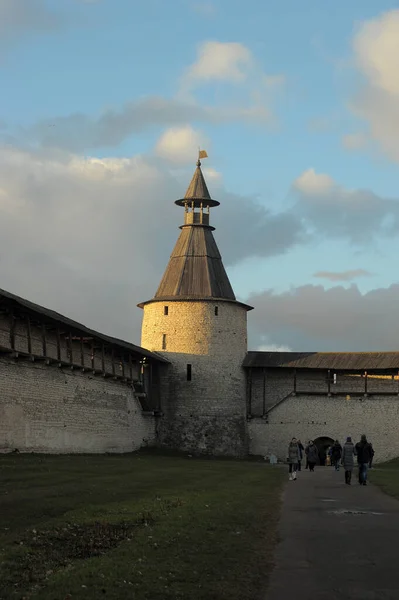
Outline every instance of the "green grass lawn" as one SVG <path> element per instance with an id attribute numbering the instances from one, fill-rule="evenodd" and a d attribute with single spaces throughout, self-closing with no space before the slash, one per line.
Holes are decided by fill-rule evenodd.
<path id="1" fill-rule="evenodd" d="M 386 493 L 399 499 L 399 459 L 394 459 L 394 460 L 384 463 L 376 465 L 370 472 L 370 481 L 381 488 Z"/>
<path id="2" fill-rule="evenodd" d="M 0 599 L 76 600 L 121 599 L 253 600 L 263 596 L 272 563 L 284 470 L 259 463 L 243 461 L 210 460 L 140 453 L 131 455 L 85 456 L 9 455 L 0 457 Z"/>

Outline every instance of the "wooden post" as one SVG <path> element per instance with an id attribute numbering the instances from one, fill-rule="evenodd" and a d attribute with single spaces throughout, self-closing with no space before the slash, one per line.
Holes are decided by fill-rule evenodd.
<path id="1" fill-rule="evenodd" d="M 266 413 L 266 370 L 264 367 L 262 371 L 263 377 L 263 403 L 262 414 L 265 415 Z"/>
<path id="2" fill-rule="evenodd" d="M 93 372 L 95 369 L 95 342 L 93 338 L 91 348 L 91 365 Z"/>
<path id="3" fill-rule="evenodd" d="M 327 376 L 328 380 L 328 394 L 332 393 L 331 392 L 331 371 L 329 368 Z"/>
<path id="4" fill-rule="evenodd" d="M 122 377 L 125 378 L 125 369 L 124 356 L 126 356 L 122 353 L 121 359 L 122 371 Z"/>
<path id="5" fill-rule="evenodd" d="M 81 355 L 81 364 L 84 369 L 84 346 L 83 337 L 80 337 L 80 341 Z"/>
<path id="6" fill-rule="evenodd" d="M 42 353 L 45 358 L 47 355 L 47 351 L 46 334 L 46 330 L 45 325 L 43 322 L 41 327 L 42 333 Z"/>
<path id="7" fill-rule="evenodd" d="M 296 395 L 297 389 L 297 371 L 298 370 L 294 369 L 294 375 L 293 388 L 294 388 L 293 390 Z"/>
<path id="8" fill-rule="evenodd" d="M 105 352 L 104 343 L 102 343 L 101 349 L 102 367 L 103 374 L 105 374 Z"/>
<path id="9" fill-rule="evenodd" d="M 115 359 L 114 352 L 114 348 L 112 345 L 111 350 L 111 355 L 112 373 L 112 374 L 114 378 L 116 374 L 115 369 Z"/>
<path id="10" fill-rule="evenodd" d="M 153 366 L 151 361 L 149 364 L 149 370 L 148 379 L 149 377 L 148 388 L 147 397 L 151 407 L 152 404 L 153 394 L 153 388 L 152 390 L 153 382 L 153 372 L 152 368 Z"/>
<path id="11" fill-rule="evenodd" d="M 252 414 L 252 367 L 249 367 L 248 378 L 248 401 L 247 416 L 251 416 Z"/>
<path id="12" fill-rule="evenodd" d="M 31 326 L 30 317 L 28 316 L 26 317 L 27 325 L 27 334 L 28 352 L 30 354 L 32 354 L 32 343 L 31 330 Z"/>
<path id="13" fill-rule="evenodd" d="M 10 330 L 9 334 L 10 344 L 11 349 L 14 350 L 15 348 L 15 320 L 13 308 L 11 308 L 10 311 Z"/>
<path id="14" fill-rule="evenodd" d="M 365 385 L 364 394 L 367 394 L 368 392 L 368 374 L 366 370 L 364 373 Z"/>
<path id="15" fill-rule="evenodd" d="M 69 343 L 70 359 L 70 363 L 72 366 L 73 362 L 73 353 L 72 338 L 72 334 L 73 333 L 69 332 Z"/>
<path id="16" fill-rule="evenodd" d="M 61 361 L 61 346 L 60 331 L 58 326 L 56 330 L 57 344 L 57 357 L 58 361 Z"/>

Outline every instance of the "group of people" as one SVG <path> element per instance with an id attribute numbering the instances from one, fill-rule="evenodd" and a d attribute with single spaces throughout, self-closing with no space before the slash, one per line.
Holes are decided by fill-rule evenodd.
<path id="1" fill-rule="evenodd" d="M 337 439 L 328 451 L 331 458 L 331 463 L 338 472 L 341 464 L 345 473 L 345 483 L 350 485 L 356 457 L 358 465 L 358 476 L 359 484 L 363 485 L 367 485 L 367 476 L 368 470 L 371 466 L 374 455 L 374 450 L 371 443 L 368 442 L 366 436 L 362 435 L 360 441 L 355 445 L 352 441 L 352 437 L 347 437 L 345 444 L 342 447 Z M 319 457 L 319 452 L 317 447 L 312 440 L 304 447 L 300 440 L 292 438 L 288 448 L 289 480 L 296 480 L 298 471 L 301 471 L 301 464 L 305 455 L 306 458 L 306 469 L 313 472 Z"/>

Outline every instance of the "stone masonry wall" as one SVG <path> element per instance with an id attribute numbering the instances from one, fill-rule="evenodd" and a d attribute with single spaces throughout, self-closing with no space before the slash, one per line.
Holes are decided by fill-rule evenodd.
<path id="1" fill-rule="evenodd" d="M 394 395 L 390 396 L 383 394 L 398 391 L 398 381 L 390 379 L 381 380 L 375 379 L 368 379 L 368 391 L 378 393 L 374 396 L 349 396 L 352 392 L 364 392 L 364 378 L 337 374 L 337 383 L 331 385 L 331 391 L 338 389 L 344 395 L 336 396 L 316 395 L 308 396 L 299 394 L 288 398 L 268 414 L 268 420 L 255 417 L 248 424 L 250 443 L 250 454 L 266 456 L 274 452 L 282 461 L 286 458 L 288 443 L 293 436 L 298 437 L 305 444 L 308 440 L 326 436 L 343 442 L 349 434 L 356 442 L 364 432 L 374 446 L 376 453 L 375 460 L 378 462 L 399 456 L 399 396 Z M 303 371 L 301 375 L 301 386 L 297 378 L 297 390 L 317 391 L 318 386 L 326 391 L 326 372 L 314 373 L 307 373 Z M 290 381 L 291 385 L 293 373 L 287 370 L 287 380 L 281 391 L 281 399 L 285 396 Z M 346 399 L 346 392 L 351 399 Z M 275 398 L 278 395 L 275 389 Z"/>
<path id="2" fill-rule="evenodd" d="M 145 306 L 144 311 L 141 345 L 146 348 L 161 353 L 170 361 L 167 398 L 163 403 L 164 415 L 158 425 L 159 440 L 161 444 L 189 451 L 197 451 L 218 454 L 244 455 L 247 451 L 246 410 L 245 404 L 246 392 L 245 374 L 242 364 L 247 348 L 247 321 L 245 308 L 232 302 L 199 301 L 154 302 Z M 187 365 L 191 365 L 191 381 L 187 381 Z M 165 316 L 165 305 L 169 309 Z"/>
<path id="3" fill-rule="evenodd" d="M 34 362 L 18 359 L 0 358 L 0 447 L 2 451 L 15 449 L 26 452 L 71 453 L 131 452 L 143 445 L 155 443 L 155 421 L 153 417 L 144 416 L 130 386 L 107 378 L 78 370 L 72 370 L 67 367 L 48 366 L 43 362 Z"/>

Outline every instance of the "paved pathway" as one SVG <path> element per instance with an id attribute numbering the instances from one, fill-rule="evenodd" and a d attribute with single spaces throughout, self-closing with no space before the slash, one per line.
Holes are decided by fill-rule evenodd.
<path id="1" fill-rule="evenodd" d="M 385 495 L 373 486 L 362 487 L 357 484 L 355 471 L 351 487 L 344 484 L 344 472 L 336 473 L 332 467 L 316 467 L 315 473 L 299 472 L 297 481 L 287 482 L 280 525 L 280 541 L 275 554 L 276 566 L 271 578 L 266 600 L 399 600 L 399 502 Z M 350 514 L 342 511 L 363 511 L 367 514 Z"/>

